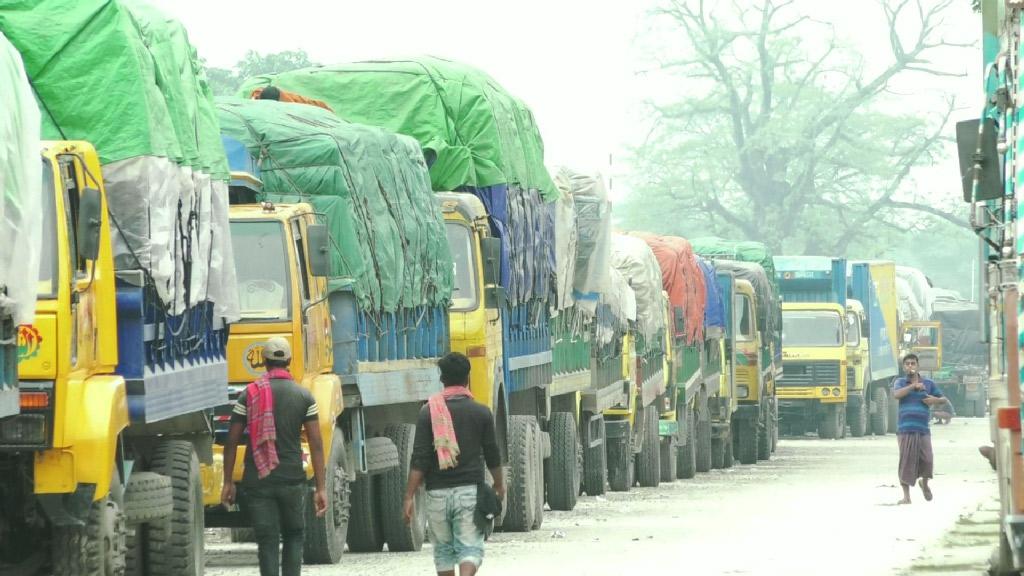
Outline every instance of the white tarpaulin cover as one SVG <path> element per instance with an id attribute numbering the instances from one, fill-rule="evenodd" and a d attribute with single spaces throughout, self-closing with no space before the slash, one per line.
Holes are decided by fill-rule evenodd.
<path id="1" fill-rule="evenodd" d="M 657 259 L 645 241 L 639 238 L 616 234 L 612 238 L 612 261 L 614 266 L 621 274 L 635 294 L 637 330 L 648 339 L 655 338 L 664 327 L 665 322 L 666 300 L 662 287 L 662 274 Z"/>
<path id="2" fill-rule="evenodd" d="M 609 264 L 609 282 L 608 289 L 602 292 L 599 299 L 600 303 L 608 306 L 611 314 L 615 321 L 615 325 L 609 326 L 602 323 L 597 325 L 597 341 L 603 345 L 611 341 L 617 333 L 621 333 L 628 329 L 630 322 L 636 321 L 637 308 L 636 297 L 634 292 L 620 272 Z"/>
<path id="3" fill-rule="evenodd" d="M 594 301 L 609 288 L 609 279 L 611 244 L 611 207 L 602 176 L 598 173 L 588 174 L 562 167 L 555 171 L 554 182 L 563 195 L 557 206 L 556 223 L 556 256 L 559 282 L 558 291 L 559 303 L 581 300 Z"/>
<path id="4" fill-rule="evenodd" d="M 897 286 L 901 301 L 906 300 L 906 305 L 912 312 L 912 316 L 905 316 L 904 320 L 930 320 L 934 303 L 934 297 L 926 277 L 922 271 L 916 268 L 898 265 L 895 270 L 898 279 Z M 901 293 L 899 290 L 901 284 L 899 280 L 903 280 L 906 284 Z"/>
<path id="5" fill-rule="evenodd" d="M 0 287 L 6 287 L 7 297 L 13 300 L 13 314 L 16 323 L 31 323 L 34 315 L 40 252 L 42 182 L 41 166 L 40 115 L 19 54 L 0 32 Z M 0 305 L 4 297 L 0 294 Z"/>

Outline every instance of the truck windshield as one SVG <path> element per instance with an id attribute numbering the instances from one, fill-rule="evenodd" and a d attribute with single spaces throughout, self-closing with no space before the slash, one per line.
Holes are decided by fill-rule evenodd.
<path id="1" fill-rule="evenodd" d="M 475 262 L 471 230 L 467 226 L 457 223 L 451 222 L 446 224 L 447 237 L 453 259 L 454 279 L 451 309 L 458 311 L 474 310 L 477 306 L 478 298 L 477 294 Z"/>
<path id="2" fill-rule="evenodd" d="M 43 299 L 52 299 L 57 297 L 57 282 L 58 268 L 56 212 L 53 167 L 48 161 L 44 160 L 42 166 L 42 238 L 40 250 L 39 270 L 37 288 L 37 297 Z"/>
<path id="3" fill-rule="evenodd" d="M 239 294 L 241 321 L 285 320 L 290 318 L 290 294 L 289 267 L 283 224 L 276 221 L 232 221 L 231 232 Z"/>
<path id="4" fill-rule="evenodd" d="M 802 311 L 783 311 L 783 346 L 824 347 L 831 347 L 844 345 L 844 331 L 839 313 L 827 311 Z"/>

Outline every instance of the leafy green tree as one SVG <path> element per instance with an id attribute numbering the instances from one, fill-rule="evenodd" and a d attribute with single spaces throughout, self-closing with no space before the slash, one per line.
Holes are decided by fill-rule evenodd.
<path id="1" fill-rule="evenodd" d="M 249 50 L 241 60 L 231 70 L 213 67 L 206 67 L 207 80 L 214 94 L 219 96 L 228 95 L 235 95 L 244 80 L 255 75 L 278 73 L 316 65 L 304 50 L 295 50 L 264 54 L 260 54 L 254 50 Z"/>
<path id="2" fill-rule="evenodd" d="M 665 84 L 680 87 L 673 99 L 648 101 L 652 129 L 646 141 L 634 150 L 630 172 L 631 192 L 621 212 L 624 225 L 691 236 L 713 234 L 763 241 L 778 253 L 818 253 L 844 255 L 857 247 L 883 237 L 901 238 L 905 233 L 929 226 L 933 218 L 966 226 L 954 201 L 945 206 L 907 189 L 915 168 L 948 160 L 941 145 L 951 129 L 952 100 L 938 117 L 889 113 L 883 105 L 893 97 L 888 92 L 895 78 L 911 75 L 953 76 L 936 61 L 940 49 L 963 46 L 942 38 L 944 19 L 955 0 L 886 0 L 880 3 L 887 25 L 878 36 L 888 39 L 891 57 L 883 66 L 866 67 L 862 57 L 837 41 L 831 26 L 797 13 L 794 0 L 707 2 L 700 0 L 664 0 L 651 14 L 661 33 L 680 41 L 663 43 L 651 73 Z M 929 213 L 909 216 L 908 211 Z M 825 37 L 820 44 L 809 39 Z"/>

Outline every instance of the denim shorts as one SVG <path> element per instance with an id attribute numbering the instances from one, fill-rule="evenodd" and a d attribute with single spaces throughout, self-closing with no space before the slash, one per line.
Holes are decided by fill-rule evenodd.
<path id="1" fill-rule="evenodd" d="M 474 523 L 477 495 L 477 487 L 472 485 L 426 491 L 426 510 L 430 535 L 434 550 L 435 569 L 439 572 L 455 570 L 459 564 L 471 563 L 477 567 L 481 565 L 483 558 L 484 533 Z"/>

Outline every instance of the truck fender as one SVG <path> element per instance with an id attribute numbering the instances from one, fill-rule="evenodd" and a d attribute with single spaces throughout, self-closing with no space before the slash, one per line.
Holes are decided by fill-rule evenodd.
<path id="1" fill-rule="evenodd" d="M 63 410 L 58 409 L 62 421 L 53 425 L 64 430 L 63 446 L 48 450 L 36 457 L 34 469 L 36 494 L 64 494 L 76 492 L 80 484 L 96 485 L 92 500 L 97 501 L 108 495 L 116 465 L 118 438 L 130 423 L 127 403 L 126 384 L 122 377 L 115 375 L 101 375 L 82 380 L 70 380 L 67 384 Z"/>

